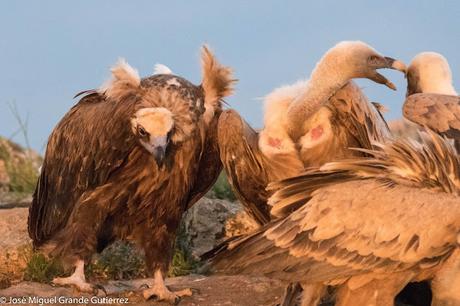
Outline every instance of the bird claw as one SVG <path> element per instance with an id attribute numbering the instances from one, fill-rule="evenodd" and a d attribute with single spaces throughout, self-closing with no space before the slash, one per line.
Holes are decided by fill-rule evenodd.
<path id="1" fill-rule="evenodd" d="M 108 295 L 107 291 L 104 286 L 103 286 L 99 284 L 95 284 L 94 286 L 93 284 L 93 290 L 95 290 L 94 294 L 97 295 L 99 295 L 99 293 L 101 290 L 104 294 L 104 296 L 107 296 Z"/>
<path id="2" fill-rule="evenodd" d="M 53 279 L 53 284 L 61 286 L 65 286 L 70 285 L 75 287 L 81 292 L 91 293 L 94 294 L 97 289 L 96 287 L 82 279 L 79 278 L 72 275 L 73 276 L 67 277 L 58 277 Z"/>
<path id="3" fill-rule="evenodd" d="M 147 284 L 145 283 L 141 285 L 140 284 L 139 289 L 147 289 L 151 287 Z"/>
<path id="4" fill-rule="evenodd" d="M 189 288 L 173 292 L 168 289 L 167 287 L 163 286 L 154 286 L 151 288 L 149 288 L 143 291 L 143 295 L 146 300 L 153 298 L 159 301 L 165 301 L 177 305 L 180 301 L 182 297 L 187 296 L 193 296 L 193 291 Z"/>

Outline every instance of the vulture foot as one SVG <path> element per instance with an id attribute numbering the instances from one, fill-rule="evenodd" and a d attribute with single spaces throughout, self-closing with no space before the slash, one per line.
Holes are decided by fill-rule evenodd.
<path id="1" fill-rule="evenodd" d="M 143 294 L 144 298 L 147 300 L 151 298 L 155 298 L 156 300 L 170 302 L 168 303 L 177 304 L 183 296 L 192 296 L 192 290 L 189 288 L 177 291 L 171 291 L 165 286 L 161 286 L 157 285 L 145 290 L 144 289 Z"/>
<path id="2" fill-rule="evenodd" d="M 94 285 L 87 282 L 84 273 L 84 260 L 78 260 L 75 265 L 75 270 L 73 274 L 68 277 L 62 277 L 54 278 L 52 282 L 56 285 L 64 286 L 69 285 L 75 286 L 79 291 L 84 292 L 96 294 L 99 292 L 100 288 L 106 294 L 106 290 L 102 286 L 98 285 Z"/>
<path id="3" fill-rule="evenodd" d="M 73 276 L 63 278 L 59 277 L 58 278 L 54 278 L 52 282 L 56 285 L 63 286 L 70 285 L 74 286 L 81 292 L 96 294 L 99 292 L 99 289 L 106 293 L 105 289 L 102 286 L 98 285 L 94 285 L 87 282 L 83 279 L 72 275 Z"/>
<path id="4" fill-rule="evenodd" d="M 143 293 L 144 298 L 147 300 L 153 297 L 157 300 L 161 301 L 165 301 L 174 304 L 178 303 L 182 297 L 187 296 L 192 296 L 193 292 L 189 288 L 177 291 L 170 291 L 165 284 L 162 273 L 159 268 L 155 273 L 153 283 L 149 288 L 144 290 Z"/>

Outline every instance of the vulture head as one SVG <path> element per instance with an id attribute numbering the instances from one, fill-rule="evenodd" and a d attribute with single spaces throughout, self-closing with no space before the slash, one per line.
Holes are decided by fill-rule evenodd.
<path id="1" fill-rule="evenodd" d="M 406 95 L 408 96 L 417 93 L 433 93 L 440 94 L 457 95 L 457 94 L 452 84 L 452 75 L 450 67 L 445 57 L 438 53 L 434 52 L 422 52 L 415 56 L 408 67 L 407 74 L 408 87 Z"/>
<path id="2" fill-rule="evenodd" d="M 130 129 L 137 141 L 148 153 L 152 154 L 160 166 L 170 151 L 169 147 L 173 145 L 177 146 L 195 136 L 197 128 L 202 124 L 207 125 L 222 108 L 222 99 L 232 93 L 232 85 L 234 81 L 231 77 L 232 73 L 231 69 L 220 64 L 205 45 L 202 50 L 202 66 L 203 76 L 201 85 L 195 85 L 182 77 L 174 75 L 168 67 L 156 64 L 154 75 L 141 79 L 136 69 L 135 69 L 122 59 L 111 69 L 112 77 L 99 89 L 99 93 L 105 95 L 107 101 L 114 103 L 122 103 L 128 99 L 135 99 L 136 102 L 129 119 Z"/>
<path id="3" fill-rule="evenodd" d="M 355 78 L 367 78 L 395 90 L 396 88 L 393 83 L 376 71 L 383 68 L 398 70 L 405 73 L 406 69 L 405 64 L 392 58 L 383 56 L 370 46 L 360 41 L 345 41 L 339 43 L 328 51 L 320 62 L 327 64 L 329 70 L 336 71 L 338 77 L 347 80 Z"/>
<path id="4" fill-rule="evenodd" d="M 142 108 L 136 112 L 134 116 L 131 120 L 131 125 L 133 132 L 138 139 L 139 143 L 150 153 L 153 155 L 158 164 L 162 163 L 165 156 L 166 150 L 173 132 L 174 120 L 172 112 L 163 107 L 156 107 L 154 108 Z"/>

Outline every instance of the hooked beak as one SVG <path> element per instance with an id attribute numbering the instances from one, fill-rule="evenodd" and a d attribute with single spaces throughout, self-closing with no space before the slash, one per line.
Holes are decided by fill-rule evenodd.
<path id="1" fill-rule="evenodd" d="M 384 58 L 386 62 L 386 66 L 385 68 L 396 70 L 397 70 L 405 74 L 407 69 L 406 65 L 401 61 L 393 59 L 394 58 L 388 57 L 384 57 Z"/>
<path id="2" fill-rule="evenodd" d="M 155 160 L 160 167 L 163 163 L 165 158 L 166 153 L 166 149 L 169 141 L 167 136 L 159 136 L 153 138 L 151 144 L 151 152 Z"/>
<path id="3" fill-rule="evenodd" d="M 156 146 L 153 150 L 153 155 L 155 160 L 158 165 L 158 166 L 162 166 L 165 158 L 165 148 L 161 146 L 157 147 Z"/>
<path id="4" fill-rule="evenodd" d="M 384 68 L 396 70 L 403 72 L 405 75 L 406 71 L 406 65 L 402 62 L 389 57 L 383 57 L 383 61 L 382 65 L 378 68 Z M 370 79 L 377 83 L 382 84 L 393 90 L 396 90 L 396 86 L 390 81 L 385 77 L 379 73 L 375 70 L 371 76 Z"/>

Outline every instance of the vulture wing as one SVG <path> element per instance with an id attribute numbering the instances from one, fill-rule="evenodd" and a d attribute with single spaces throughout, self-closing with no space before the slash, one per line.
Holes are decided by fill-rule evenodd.
<path id="1" fill-rule="evenodd" d="M 84 192 L 102 185 L 122 165 L 135 144 L 130 128 L 129 118 L 126 114 L 133 113 L 136 98 L 125 99 L 122 105 L 118 105 L 113 101 L 105 100 L 103 96 L 94 91 L 89 91 L 65 116 L 58 124 L 50 136 L 41 173 L 30 210 L 28 223 L 29 233 L 36 247 L 47 241 L 52 235 L 64 227 L 73 209 L 76 202 Z M 65 152 L 60 148 L 70 148 Z"/>
<path id="2" fill-rule="evenodd" d="M 403 113 L 406 118 L 411 121 L 422 126 L 428 127 L 440 134 L 445 135 L 450 138 L 455 139 L 460 141 L 460 97 L 456 96 L 439 94 L 419 93 L 407 97 L 403 107 Z"/>
<path id="3" fill-rule="evenodd" d="M 232 242 L 226 252 L 222 252 L 214 258 L 213 266 L 216 271 L 232 273 L 262 274 L 291 281 L 333 283 L 342 282 L 354 275 L 373 273 L 391 273 L 412 269 L 416 271 L 435 266 L 447 258 L 456 247 L 460 227 L 459 174 L 458 169 L 460 160 L 450 145 L 437 135 L 431 134 L 422 138 L 423 144 L 399 141 L 383 146 L 383 151 L 370 152 L 373 158 L 348 160 L 327 164 L 319 170 L 311 170 L 302 175 L 270 185 L 275 191 L 270 201 L 276 211 L 296 203 L 304 203 L 300 208 L 283 218 L 268 224 L 252 235 Z M 424 167 L 425 176 L 417 180 L 415 176 L 420 167 Z M 445 186 L 441 190 L 436 185 Z"/>
<path id="4" fill-rule="evenodd" d="M 218 137 L 220 156 L 225 168 L 229 182 L 236 194 L 236 197 L 241 201 L 248 212 L 259 224 L 266 224 L 270 219 L 269 207 L 266 205 L 268 197 L 268 193 L 265 189 L 269 182 L 268 165 L 267 160 L 259 149 L 258 144 L 258 133 L 251 128 L 239 115 L 236 111 L 228 110 L 223 112 L 219 119 L 218 130 Z"/>
<path id="5" fill-rule="evenodd" d="M 230 273 L 261 274 L 290 281 L 323 282 L 337 282 L 358 274 L 394 272 L 410 269 L 426 268 L 440 263 L 455 248 L 457 236 L 460 230 L 458 219 L 460 215 L 460 205 L 457 197 L 449 194 L 438 194 L 430 191 L 402 186 L 386 187 L 376 180 L 351 180 L 346 174 L 335 173 L 323 175 L 324 181 L 329 181 L 329 175 L 342 176 L 343 183 L 333 184 L 310 193 L 312 178 L 308 175 L 293 179 L 284 187 L 291 189 L 278 191 L 289 194 L 279 196 L 281 202 L 291 197 L 293 189 L 301 190 L 304 186 L 307 193 L 298 192 L 297 196 L 309 202 L 286 218 L 266 226 L 257 233 L 241 241 L 234 243 L 226 253 L 222 253 L 214 259 L 214 269 L 219 272 Z"/>
<path id="6" fill-rule="evenodd" d="M 200 198 L 206 194 L 216 181 L 223 167 L 220 158 L 218 143 L 217 130 L 218 123 L 221 111 L 218 111 L 210 123 L 207 129 L 204 145 L 195 182 L 189 196 L 188 207 L 190 207 L 197 202 Z"/>
<path id="7" fill-rule="evenodd" d="M 348 147 L 352 147 L 368 149 L 373 149 L 373 142 L 385 142 L 390 135 L 388 126 L 380 112 L 375 106 L 370 103 L 362 91 L 354 82 L 350 81 L 333 96 L 329 102 L 335 116 L 336 125 L 343 131 L 341 134 L 345 134 L 347 138 L 346 142 Z M 351 155 L 362 155 L 353 150 Z"/>

